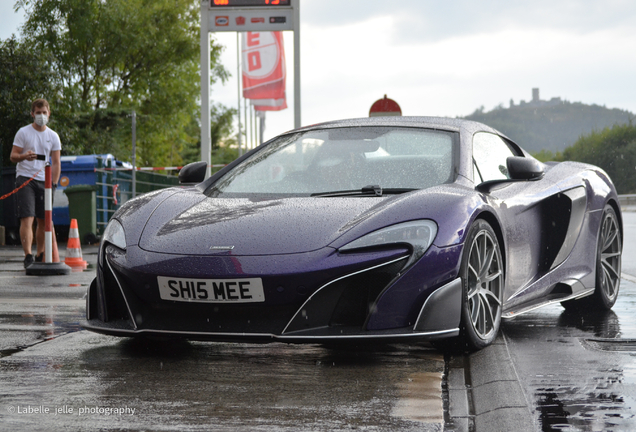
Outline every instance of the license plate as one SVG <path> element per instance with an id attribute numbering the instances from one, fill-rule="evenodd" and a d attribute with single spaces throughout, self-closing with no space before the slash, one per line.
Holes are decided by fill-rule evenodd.
<path id="1" fill-rule="evenodd" d="M 176 278 L 157 276 L 160 297 L 165 300 L 193 302 L 228 303 L 239 303 L 264 302 L 265 300 L 262 282 L 261 278 L 231 279 L 198 279 Z"/>

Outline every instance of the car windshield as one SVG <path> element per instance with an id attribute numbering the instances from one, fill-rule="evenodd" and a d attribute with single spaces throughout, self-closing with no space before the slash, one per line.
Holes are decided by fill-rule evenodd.
<path id="1" fill-rule="evenodd" d="M 217 181 L 211 191 L 212 195 L 241 196 L 257 194 L 293 195 L 297 196 L 378 195 L 403 192 L 430 187 L 453 181 L 454 177 L 454 133 L 416 128 L 374 127 L 347 127 L 309 131 L 281 136 L 241 163 Z"/>

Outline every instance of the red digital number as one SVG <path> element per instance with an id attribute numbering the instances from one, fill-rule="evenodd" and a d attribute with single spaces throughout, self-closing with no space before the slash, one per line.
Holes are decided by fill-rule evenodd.
<path id="1" fill-rule="evenodd" d="M 221 5 L 228 5 L 229 1 L 230 0 L 213 0 L 214 5 L 220 6 Z"/>

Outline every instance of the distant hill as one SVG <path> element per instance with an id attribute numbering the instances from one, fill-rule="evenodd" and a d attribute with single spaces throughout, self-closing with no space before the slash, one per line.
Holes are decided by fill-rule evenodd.
<path id="1" fill-rule="evenodd" d="M 600 131 L 607 127 L 611 127 L 616 124 L 625 124 L 634 119 L 634 114 L 628 111 L 619 109 L 610 109 L 597 105 L 588 105 L 577 102 L 570 102 L 556 98 L 546 101 L 540 100 L 538 96 L 538 89 L 533 89 L 533 100 L 515 105 L 511 102 L 510 108 L 498 107 L 488 112 L 484 112 L 483 107 L 464 118 L 481 122 L 490 126 L 500 131 L 531 153 L 536 153 L 542 150 L 547 150 L 554 153 L 562 151 L 576 142 L 578 138 L 595 130 Z"/>

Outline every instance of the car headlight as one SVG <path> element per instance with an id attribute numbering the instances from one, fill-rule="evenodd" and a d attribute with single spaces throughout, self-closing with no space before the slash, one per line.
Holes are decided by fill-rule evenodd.
<path id="1" fill-rule="evenodd" d="M 108 242 L 121 249 L 126 250 L 126 244 L 125 233 L 123 227 L 119 221 L 115 219 L 111 219 L 108 224 L 104 232 L 103 237 L 103 242 Z"/>
<path id="2" fill-rule="evenodd" d="M 381 229 L 366 235 L 340 248 L 339 251 L 352 251 L 356 249 L 403 244 L 409 244 L 413 252 L 409 264 L 414 262 L 424 254 L 433 242 L 437 233 L 437 224 L 431 220 L 418 220 L 395 225 Z"/>

